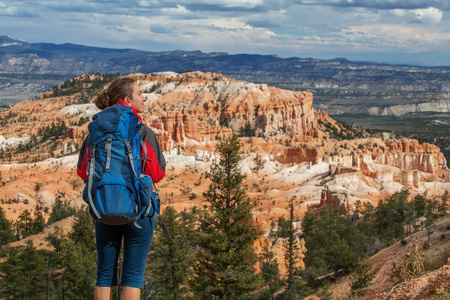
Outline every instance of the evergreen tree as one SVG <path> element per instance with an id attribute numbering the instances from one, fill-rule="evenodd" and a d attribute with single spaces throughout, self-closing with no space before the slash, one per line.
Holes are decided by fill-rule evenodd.
<path id="1" fill-rule="evenodd" d="M 277 232 L 276 234 L 275 227 L 276 225 L 274 220 L 272 220 L 270 225 L 270 229 L 268 237 L 269 237 L 269 238 L 272 242 L 276 241 L 277 237 Z"/>
<path id="2" fill-rule="evenodd" d="M 67 240 L 64 236 L 62 229 L 61 227 L 55 226 L 54 231 L 48 235 L 46 239 L 55 250 L 57 254 L 57 255 L 61 256 L 64 245 Z"/>
<path id="3" fill-rule="evenodd" d="M 431 231 L 432 226 L 431 226 L 437 217 L 434 213 L 433 211 L 434 209 L 434 205 L 432 200 L 431 199 L 427 199 L 426 201 L 425 216 L 426 217 L 425 226 L 427 234 L 427 242 L 429 246 L 431 241 L 431 237 L 432 229 Z"/>
<path id="4" fill-rule="evenodd" d="M 42 201 L 38 200 L 35 207 L 34 213 L 34 218 L 31 224 L 31 227 L 30 234 L 35 234 L 39 233 L 43 230 L 45 225 L 45 221 L 43 213 L 43 208 Z"/>
<path id="5" fill-rule="evenodd" d="M 265 284 L 265 288 L 261 290 L 259 295 L 257 299 L 272 299 L 275 292 L 277 292 L 284 283 L 280 275 L 279 269 L 278 262 L 276 258 L 274 258 L 274 254 L 271 250 L 271 244 L 270 240 L 266 240 L 266 243 L 262 253 L 260 256 L 261 274 Z"/>
<path id="6" fill-rule="evenodd" d="M 252 127 L 252 126 L 250 122 L 251 121 L 247 121 L 247 122 L 244 127 L 241 127 L 241 134 L 239 134 L 243 137 L 251 137 L 255 136 L 256 129 Z"/>
<path id="7" fill-rule="evenodd" d="M 329 236 L 330 240 L 330 245 L 325 252 L 325 259 L 329 267 L 334 271 L 336 276 L 340 269 L 348 270 L 356 264 L 357 258 L 355 252 L 345 239 L 341 238 L 336 231 L 332 231 L 332 234 Z"/>
<path id="8" fill-rule="evenodd" d="M 441 198 L 441 205 L 439 207 L 439 212 L 441 215 L 445 215 L 447 214 L 448 206 L 448 191 L 445 191 Z"/>
<path id="9" fill-rule="evenodd" d="M 332 270 L 336 272 L 341 269 L 347 271 L 355 265 L 358 260 L 363 257 L 367 250 L 370 240 L 362 230 L 372 231 L 368 225 L 368 221 L 363 221 L 361 227 L 355 224 L 351 215 L 347 214 L 340 208 L 323 207 L 316 218 L 313 214 L 307 214 L 307 221 L 302 224 L 305 228 L 304 233 L 305 246 L 308 250 L 305 254 L 304 260 L 307 270 L 303 273 L 308 274 L 313 274 L 316 276 L 324 275 L 327 270 Z"/>
<path id="10" fill-rule="evenodd" d="M 55 200 L 55 202 L 52 207 L 52 208 L 48 222 L 48 224 L 51 224 L 58 221 L 73 215 L 76 213 L 75 209 L 71 207 L 69 202 L 67 200 L 63 201 L 61 195 L 58 195 Z"/>
<path id="11" fill-rule="evenodd" d="M 416 215 L 418 218 L 424 216 L 426 211 L 426 202 L 427 198 L 423 195 L 421 194 L 419 194 L 414 197 L 413 202 L 416 214 Z"/>
<path id="12" fill-rule="evenodd" d="M 299 274 L 300 270 L 298 267 L 299 258 L 297 254 L 300 249 L 293 225 L 294 217 L 294 208 L 293 201 L 292 198 L 289 204 L 290 215 L 288 222 L 287 242 L 284 247 L 285 254 L 284 259 L 285 265 L 288 273 L 287 276 L 287 287 L 286 291 L 283 296 L 284 299 L 296 299 L 298 294 L 301 294 L 302 290 L 305 286 L 301 281 Z"/>
<path id="13" fill-rule="evenodd" d="M 289 236 L 290 220 L 286 220 L 282 215 L 278 220 L 277 235 L 276 233 L 277 238 L 288 238 Z"/>
<path id="14" fill-rule="evenodd" d="M 314 230 L 315 224 L 315 218 L 314 213 L 308 212 L 306 212 L 303 218 L 302 223 L 302 228 L 303 234 L 304 236 L 308 236 L 312 234 Z"/>
<path id="15" fill-rule="evenodd" d="M 295 281 L 295 277 L 297 273 L 296 266 L 298 263 L 298 258 L 296 254 L 300 249 L 295 236 L 295 232 L 293 227 L 294 211 L 293 201 L 291 200 L 289 204 L 290 214 L 290 218 L 288 219 L 288 223 L 287 242 L 284 247 L 285 255 L 285 264 L 288 274 L 287 280 L 288 290 L 291 290 Z"/>
<path id="16" fill-rule="evenodd" d="M 8 259 L 0 265 L 0 295 L 6 298 L 19 299 L 44 299 L 47 289 L 47 275 L 45 259 L 45 251 L 36 249 L 30 240 L 24 249 L 22 250 L 15 248 L 10 249 Z"/>
<path id="17" fill-rule="evenodd" d="M 62 266 L 64 270 L 62 276 L 62 290 L 63 298 L 72 299 L 88 299 L 93 297 L 96 274 L 96 265 L 95 238 L 93 222 L 92 218 L 86 210 L 81 210 L 77 212 L 77 218 L 69 235 L 70 240 L 63 248 Z"/>
<path id="18" fill-rule="evenodd" d="M 172 235 L 170 239 L 166 239 L 159 227 L 156 228 L 157 233 L 153 241 L 148 259 L 147 268 L 143 292 L 145 299 L 148 295 L 152 299 L 186 299 L 190 292 L 188 285 L 188 277 L 194 261 L 192 241 L 188 239 L 189 234 L 192 230 L 192 224 L 184 223 L 179 214 L 171 207 L 167 207 L 164 211 L 162 215 L 168 228 Z"/>
<path id="19" fill-rule="evenodd" d="M 13 241 L 14 237 L 14 233 L 12 228 L 11 223 L 6 217 L 3 208 L 0 207 L 0 246 L 7 244 Z"/>
<path id="20" fill-rule="evenodd" d="M 191 283 L 195 296 L 201 299 L 249 299 L 260 283 L 252 266 L 258 261 L 252 245 L 261 233 L 253 220 L 252 211 L 257 203 L 246 196 L 246 188 L 243 183 L 244 177 L 240 172 L 238 166 L 240 158 L 239 151 L 241 144 L 237 136 L 233 135 L 222 140 L 216 148 L 220 156 L 219 161 L 213 162 L 207 175 L 212 181 L 208 190 L 204 193 L 207 203 L 199 213 L 198 220 L 197 242 L 198 250 L 198 261 L 195 265 Z"/>
<path id="21" fill-rule="evenodd" d="M 16 222 L 17 234 L 17 238 L 24 238 L 30 235 L 31 233 L 32 223 L 33 219 L 31 218 L 31 214 L 26 208 L 19 216 L 17 221 Z"/>
<path id="22" fill-rule="evenodd" d="M 389 244 L 404 237 L 404 225 L 407 215 L 407 208 L 408 206 L 407 199 L 409 195 L 409 190 L 404 189 L 399 192 L 396 192 L 386 199 L 380 201 L 375 211 L 375 216 L 374 225 L 381 239 Z"/>
<path id="23" fill-rule="evenodd" d="M 356 267 L 353 271 L 354 271 L 354 276 L 353 274 L 352 280 L 350 284 L 351 290 L 355 291 L 369 286 L 371 281 L 375 276 L 375 272 L 371 272 L 371 266 L 372 266 L 368 258 L 366 256 L 365 258 L 359 261 Z"/>
<path id="24" fill-rule="evenodd" d="M 96 249 L 95 241 L 94 222 L 87 209 L 85 210 L 81 210 L 77 211 L 76 216 L 77 218 L 72 228 L 72 230 L 69 234 L 69 238 L 77 244 L 81 244 L 89 251 L 95 251 Z"/>
<path id="25" fill-rule="evenodd" d="M 96 276 L 96 255 L 95 251 L 89 251 L 83 243 L 76 243 L 73 241 L 69 241 L 65 246 L 61 266 L 63 267 L 62 282 L 62 290 L 63 298 L 68 299 L 93 299 L 94 291 Z"/>

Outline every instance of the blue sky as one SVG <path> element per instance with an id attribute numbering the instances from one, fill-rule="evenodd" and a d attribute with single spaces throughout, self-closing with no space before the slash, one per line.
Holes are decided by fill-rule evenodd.
<path id="1" fill-rule="evenodd" d="M 279 0 L 194 0 L 178 1 L 138 0 L 0 0 L 0 35 L 7 35 L 30 42 L 71 43 L 93 46 L 117 48 L 131 48 L 151 51 L 186 50 L 200 50 L 204 52 L 216 52 L 264 54 L 274 54 L 284 57 L 308 57 L 329 59 L 343 56 L 349 60 L 426 65 L 450 65 L 450 0 Z"/>

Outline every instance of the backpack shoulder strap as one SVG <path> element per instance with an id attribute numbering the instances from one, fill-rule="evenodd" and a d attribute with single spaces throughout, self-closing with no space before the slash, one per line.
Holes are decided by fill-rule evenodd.
<path id="1" fill-rule="evenodd" d="M 94 204 L 91 192 L 92 191 L 92 187 L 93 179 L 95 171 L 95 159 L 96 145 L 92 145 L 92 149 L 91 160 L 89 169 L 88 188 L 88 197 L 90 206 L 93 212 L 97 219 L 100 219 L 101 217 L 96 208 Z"/>
<path id="2" fill-rule="evenodd" d="M 132 151 L 132 147 L 131 149 L 130 143 L 129 141 L 125 141 L 124 143 L 126 147 L 127 151 L 127 153 L 129 160 L 134 176 L 138 177 L 138 175 L 135 168 L 133 160 Z"/>
<path id="3" fill-rule="evenodd" d="M 159 225 L 163 231 L 164 235 L 165 235 L 166 239 L 170 239 L 171 237 L 170 233 L 166 225 L 161 217 L 159 213 L 155 212 L 155 215 L 153 217 L 155 220 Z"/>
<path id="4" fill-rule="evenodd" d="M 148 153 L 147 148 L 143 139 L 140 139 L 140 144 L 143 150 L 144 154 L 144 155 L 143 159 L 146 160 L 147 158 Z"/>
<path id="5" fill-rule="evenodd" d="M 144 217 L 148 216 L 151 208 L 152 207 L 154 208 L 152 218 L 154 218 L 163 231 L 164 235 L 165 235 L 166 239 L 170 239 L 171 235 L 163 219 L 161 218 L 160 213 L 156 206 L 155 206 L 153 201 L 151 201 L 144 213 L 143 215 Z M 158 191 L 156 189 L 155 185 L 153 183 L 153 189 L 155 193 L 155 198 L 154 200 L 159 203 L 160 205 L 161 201 Z"/>

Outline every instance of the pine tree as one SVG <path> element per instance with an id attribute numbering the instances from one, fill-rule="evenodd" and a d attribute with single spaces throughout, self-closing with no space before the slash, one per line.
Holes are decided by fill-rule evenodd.
<path id="1" fill-rule="evenodd" d="M 55 200 L 55 202 L 52 207 L 52 208 L 48 222 L 48 224 L 51 224 L 58 221 L 73 215 L 75 214 L 75 209 L 69 205 L 71 204 L 66 200 L 62 201 L 61 199 L 62 199 L 61 195 L 58 195 Z"/>
<path id="2" fill-rule="evenodd" d="M 282 215 L 278 220 L 277 234 L 277 238 L 285 238 L 289 237 L 290 220 L 286 220 Z"/>
<path id="3" fill-rule="evenodd" d="M 448 191 L 445 191 L 441 198 L 441 205 L 439 205 L 439 212 L 441 215 L 445 215 L 447 214 L 448 206 Z"/>
<path id="4" fill-rule="evenodd" d="M 286 281 L 287 285 L 287 288 L 283 296 L 284 299 L 296 299 L 298 294 L 302 294 L 302 289 L 306 288 L 302 282 L 299 275 L 300 269 L 298 268 L 299 258 L 297 254 L 300 249 L 293 225 L 294 219 L 294 209 L 293 200 L 291 199 L 289 203 L 289 207 L 290 215 L 288 220 L 288 225 L 287 240 L 284 246 L 284 253 L 285 251 L 284 259 L 285 265 L 288 273 Z"/>
<path id="5" fill-rule="evenodd" d="M 375 212 L 375 216 L 374 225 L 380 237 L 389 244 L 404 237 L 404 223 L 409 216 L 407 199 L 410 193 L 408 189 L 403 189 L 399 192 L 396 192 L 386 199 L 379 202 Z M 425 207 L 425 199 L 417 195 L 414 201 L 416 216 L 423 216 Z M 422 199 L 423 201 L 423 208 L 418 208 L 422 206 Z"/>
<path id="6" fill-rule="evenodd" d="M 256 201 L 249 199 L 246 195 L 246 188 L 243 183 L 244 177 L 240 172 L 238 166 L 240 158 L 239 152 L 241 144 L 237 136 L 233 135 L 219 142 L 217 150 L 220 156 L 219 161 L 213 162 L 207 175 L 211 181 L 209 188 L 204 194 L 207 204 L 199 214 L 198 219 L 197 244 L 198 248 L 198 261 L 194 267 L 194 273 L 191 284 L 195 294 L 199 299 L 249 299 L 260 283 L 253 266 L 257 261 L 252 245 L 261 233 L 253 220 L 252 210 L 256 205 Z"/>
<path id="7" fill-rule="evenodd" d="M 299 245 L 297 244 L 297 240 L 295 236 L 295 232 L 293 227 L 294 211 L 293 201 L 291 200 L 289 204 L 290 214 L 288 221 L 287 242 L 284 247 L 285 255 L 285 265 L 288 272 L 287 282 L 288 290 L 292 289 L 295 280 L 296 270 L 296 266 L 298 263 L 298 258 L 296 254 L 299 250 Z"/>
<path id="8" fill-rule="evenodd" d="M 179 214 L 171 207 L 167 207 L 163 212 L 162 217 L 172 235 L 170 239 L 166 239 L 158 226 L 156 230 L 156 235 L 153 241 L 148 259 L 147 268 L 143 291 L 144 297 L 148 296 L 152 299 L 186 299 L 190 291 L 187 284 L 190 271 L 194 261 L 192 242 L 188 238 L 192 230 L 192 224 L 184 223 Z"/>
<path id="9" fill-rule="evenodd" d="M 61 265 L 63 268 L 62 280 L 63 290 L 63 298 L 68 299 L 92 299 L 94 294 L 94 288 L 96 276 L 96 253 L 93 251 L 89 251 L 83 243 L 76 243 L 73 241 L 68 241 L 64 248 L 64 253 Z"/>
<path id="10" fill-rule="evenodd" d="M 14 238 L 14 233 L 12 228 L 11 223 L 6 217 L 3 208 L 0 207 L 0 246 L 10 243 Z"/>
<path id="11" fill-rule="evenodd" d="M 47 289 L 47 284 L 46 280 L 47 276 L 44 250 L 36 250 L 31 241 L 30 240 L 24 249 L 20 250 L 16 248 L 10 249 L 10 252 L 6 261 L 0 265 L 0 286 L 3 287 L 0 291 L 0 296 L 3 296 L 8 299 L 43 299 Z"/>
<path id="12" fill-rule="evenodd" d="M 31 234 L 35 234 L 39 233 L 44 229 L 45 223 L 45 219 L 43 213 L 43 206 L 42 201 L 38 200 L 37 201 L 36 205 L 33 215 L 34 213 L 34 218 L 31 224 L 31 228 L 30 232 Z"/>
<path id="13" fill-rule="evenodd" d="M 96 276 L 96 265 L 95 238 L 93 222 L 91 217 L 86 210 L 81 210 L 76 213 L 78 218 L 75 222 L 69 235 L 70 241 L 63 246 L 62 266 L 64 270 L 62 275 L 63 297 L 69 299 L 88 299 L 93 297 L 94 288 Z"/>
<path id="14" fill-rule="evenodd" d="M 24 238 L 30 235 L 31 231 L 32 223 L 33 219 L 31 218 L 31 214 L 26 208 L 26 210 L 22 212 L 19 216 L 17 222 L 16 220 L 17 235 L 18 240 L 20 238 L 18 237 Z"/>
<path id="15" fill-rule="evenodd" d="M 367 257 L 366 257 L 359 261 L 357 265 L 354 269 L 354 275 L 352 276 L 352 280 L 350 284 L 351 290 L 354 291 L 364 288 L 369 286 L 374 277 L 376 272 L 372 272 L 370 271 L 372 266 L 371 263 Z"/>
<path id="16" fill-rule="evenodd" d="M 419 218 L 425 215 L 426 209 L 426 201 L 427 199 L 424 195 L 420 194 L 419 194 L 414 197 L 413 201 L 416 213 L 416 216 Z"/>
<path id="17" fill-rule="evenodd" d="M 433 212 L 434 207 L 433 202 L 432 200 L 427 198 L 426 202 L 425 215 L 426 219 L 425 224 L 426 231 L 427 233 L 427 242 L 429 246 L 431 242 L 432 225 L 436 217 L 436 216 Z"/>
<path id="18" fill-rule="evenodd" d="M 64 247 L 64 243 L 68 241 L 67 240 L 64 235 L 63 232 L 62 228 L 55 226 L 53 232 L 49 234 L 47 238 L 46 239 L 49 243 L 55 250 L 58 256 L 62 256 L 62 251 Z"/>
<path id="19" fill-rule="evenodd" d="M 284 283 L 280 275 L 278 262 L 270 248 L 270 241 L 266 241 L 266 244 L 264 248 L 260 258 L 262 263 L 261 274 L 263 278 L 266 285 L 266 289 L 262 292 L 263 294 L 261 298 L 265 298 L 267 299 L 272 298 L 273 294 L 279 290 Z"/>
<path id="20" fill-rule="evenodd" d="M 92 218 L 87 210 L 79 210 L 76 214 L 77 218 L 72 228 L 73 228 L 69 234 L 69 238 L 73 240 L 77 244 L 83 244 L 88 251 L 95 251 L 96 249 L 95 240 L 94 223 Z"/>

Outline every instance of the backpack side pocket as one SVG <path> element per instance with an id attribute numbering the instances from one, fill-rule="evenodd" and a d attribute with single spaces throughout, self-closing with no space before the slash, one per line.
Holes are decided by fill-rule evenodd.
<path id="1" fill-rule="evenodd" d="M 152 190 L 153 182 L 151 178 L 147 175 L 143 174 L 140 174 L 138 178 L 140 187 L 139 191 L 140 195 L 141 206 L 146 206 L 150 203 L 152 196 Z"/>

